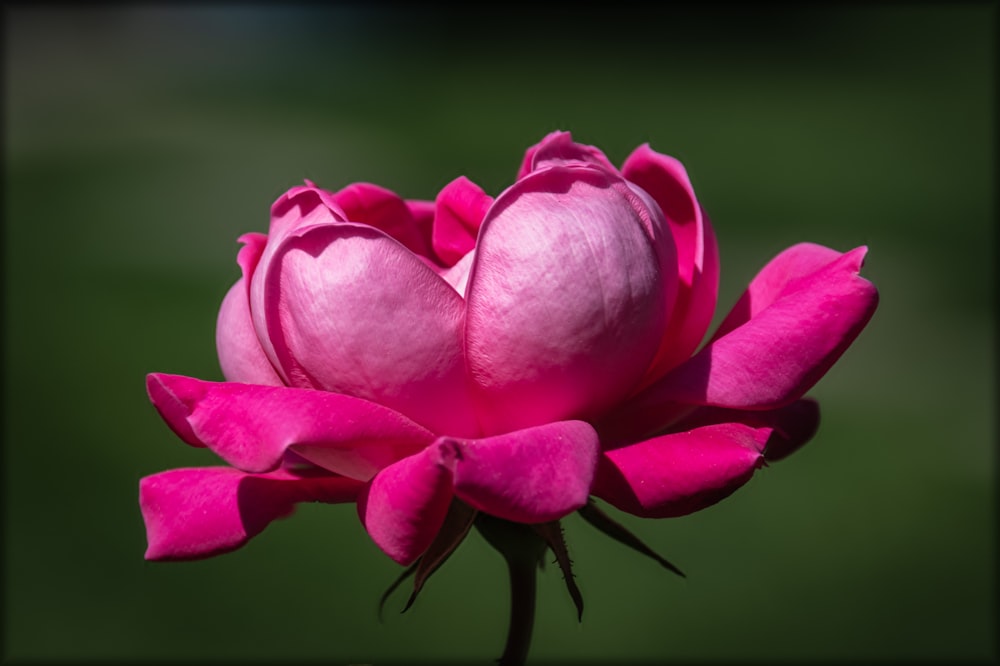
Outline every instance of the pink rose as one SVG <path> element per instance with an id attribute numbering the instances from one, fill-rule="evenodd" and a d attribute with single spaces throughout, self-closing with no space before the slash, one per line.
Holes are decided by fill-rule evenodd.
<path id="1" fill-rule="evenodd" d="M 568 133 L 555 132 L 527 151 L 516 182 L 494 199 L 464 177 L 452 181 L 431 201 L 406 201 L 385 189 L 360 182 L 333 193 L 309 184 L 289 190 L 273 205 L 269 235 L 246 234 L 237 259 L 243 274 L 225 297 L 218 317 L 217 346 L 225 383 L 164 374 L 148 375 L 148 395 L 170 427 L 188 444 L 211 449 L 227 465 L 167 471 L 141 479 L 140 502 L 148 533 L 147 559 L 198 559 L 238 548 L 301 501 L 354 502 L 371 538 L 395 561 L 408 565 L 429 549 L 454 503 L 510 521 L 535 524 L 557 520 L 597 497 L 628 513 L 654 517 L 676 516 L 699 510 L 731 494 L 766 461 L 782 457 L 809 439 L 818 425 L 818 407 L 804 396 L 853 341 L 875 311 L 878 291 L 858 274 L 867 248 L 841 252 L 808 243 L 786 249 L 763 268 L 705 346 L 699 349 L 716 307 L 719 266 L 715 236 L 680 162 L 641 145 L 616 169 L 598 149 L 574 143 Z"/>

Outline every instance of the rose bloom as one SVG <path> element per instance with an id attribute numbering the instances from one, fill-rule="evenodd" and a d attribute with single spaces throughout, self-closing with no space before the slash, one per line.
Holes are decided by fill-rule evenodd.
<path id="1" fill-rule="evenodd" d="M 514 183 L 494 199 L 463 176 L 446 185 L 434 201 L 406 200 L 379 186 L 359 182 L 333 193 L 308 183 L 284 193 L 272 207 L 269 234 L 247 233 L 237 259 L 242 273 L 220 305 L 216 338 L 224 383 L 154 372 L 147 377 L 148 396 L 172 430 L 189 445 L 211 449 L 226 465 L 165 471 L 140 480 L 140 503 L 148 534 L 147 560 L 204 558 L 238 548 L 300 502 L 355 503 L 362 523 L 374 542 L 394 561 L 408 566 L 428 550 L 455 506 L 521 524 L 548 523 L 583 508 L 593 496 L 638 517 L 673 517 L 700 510 L 731 494 L 767 461 L 781 458 L 812 437 L 818 425 L 818 405 L 804 396 L 854 340 L 877 308 L 877 289 L 858 275 L 867 248 L 841 252 L 814 244 L 793 245 L 766 264 L 704 345 L 716 304 L 720 263 L 714 234 L 682 164 L 643 145 L 616 169 L 600 151 L 556 131 L 527 151 Z"/>

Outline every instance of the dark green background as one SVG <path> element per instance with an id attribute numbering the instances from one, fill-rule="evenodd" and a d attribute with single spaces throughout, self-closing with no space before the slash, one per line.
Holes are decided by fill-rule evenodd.
<path id="1" fill-rule="evenodd" d="M 495 659 L 502 646 L 507 613 L 502 562 L 476 535 L 465 543 L 406 615 L 397 614 L 407 595 L 398 592 L 382 625 L 375 618 L 376 599 L 400 571 L 366 536 L 351 506 L 306 506 L 235 553 L 198 563 L 147 563 L 136 489 L 140 476 L 180 465 L 212 464 L 213 458 L 176 440 L 147 402 L 142 379 L 150 370 L 221 379 L 214 353 L 214 321 L 220 300 L 236 276 L 237 235 L 267 229 L 269 204 L 305 177 L 331 189 L 365 179 L 414 198 L 432 198 L 443 184 L 464 173 L 494 195 L 511 182 L 524 150 L 554 128 L 601 147 L 616 164 L 642 142 L 682 159 L 716 228 L 723 262 L 720 310 L 726 310 L 755 271 L 783 247 L 806 239 L 839 248 L 870 245 L 866 274 L 881 289 L 882 305 L 868 329 L 812 393 L 821 400 L 825 420 L 816 440 L 790 459 L 763 470 L 735 496 L 697 515 L 665 521 L 622 520 L 689 574 L 677 579 L 571 517 L 564 524 L 587 609 L 579 625 L 555 566 L 543 572 L 533 657 L 541 662 L 995 658 L 994 261 L 994 70 L 996 11 L 991 4 L 927 4 L 749 12 L 727 7 L 650 12 L 622 3 L 587 12 L 499 5 L 473 14 L 405 11 L 394 5 L 293 9 L 259 6 L 5 9 L 4 407 L 4 653 L 9 660 L 317 659 L 329 663 Z"/>

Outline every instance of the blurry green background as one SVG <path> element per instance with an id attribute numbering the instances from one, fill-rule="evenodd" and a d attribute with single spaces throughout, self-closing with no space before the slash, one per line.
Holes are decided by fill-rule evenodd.
<path id="1" fill-rule="evenodd" d="M 503 562 L 474 534 L 438 573 L 409 613 L 398 615 L 407 593 L 394 594 L 382 625 L 375 618 L 377 598 L 400 571 L 366 536 L 351 506 L 307 505 L 233 554 L 195 563 L 147 563 L 136 493 L 139 477 L 176 466 L 213 464 L 212 456 L 176 440 L 145 399 L 143 375 L 154 370 L 220 380 L 213 347 L 218 303 L 236 276 L 236 237 L 245 231 L 266 231 L 270 202 L 306 177 L 330 189 L 366 179 L 413 198 L 431 198 L 448 181 L 464 173 L 494 195 L 511 182 L 525 149 L 556 128 L 603 149 L 616 164 L 641 142 L 682 159 L 716 228 L 723 260 L 720 311 L 725 311 L 757 269 L 785 246 L 808 239 L 843 250 L 866 243 L 871 249 L 864 273 L 880 287 L 883 302 L 870 326 L 815 390 L 825 417 L 818 438 L 793 457 L 763 470 L 737 494 L 699 515 L 651 522 L 614 513 L 689 575 L 682 580 L 593 531 L 575 515 L 563 521 L 587 609 L 579 625 L 556 567 L 543 572 L 532 658 L 541 663 L 719 660 L 982 659 L 995 658 L 994 259 L 995 6 L 930 4 L 749 12 L 727 7 L 641 12 L 629 4 L 602 10 L 510 8 L 446 17 L 389 5 L 280 8 L 268 6 L 5 8 L 3 319 L 4 656 L 10 660 L 321 659 L 324 663 L 451 661 L 490 663 L 501 651 L 508 613 Z"/>

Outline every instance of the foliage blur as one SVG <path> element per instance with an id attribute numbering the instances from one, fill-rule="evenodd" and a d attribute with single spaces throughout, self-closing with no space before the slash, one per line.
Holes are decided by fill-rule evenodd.
<path id="1" fill-rule="evenodd" d="M 495 195 L 511 182 L 524 150 L 555 128 L 602 148 L 616 164 L 643 141 L 684 161 L 718 234 L 722 258 L 721 315 L 758 268 L 782 248 L 805 239 L 838 248 L 871 247 L 865 274 L 880 287 L 883 302 L 871 325 L 815 390 L 825 417 L 818 437 L 793 457 L 764 469 L 736 495 L 697 515 L 659 522 L 616 516 L 688 574 L 682 580 L 597 533 L 575 515 L 563 521 L 586 611 L 579 625 L 556 566 L 543 571 L 533 657 L 538 663 L 995 658 L 994 367 L 994 4 L 780 6 L 750 11 L 731 5 L 664 9 L 502 6 L 464 13 L 378 5 L 215 5 L 5 6 L 3 288 L 4 656 L 11 660 L 321 659 L 329 663 L 436 662 L 489 663 L 501 653 L 508 604 L 502 560 L 474 534 L 430 581 L 414 607 L 400 617 L 407 592 L 391 596 L 383 623 L 376 621 L 377 599 L 400 571 L 365 535 L 351 506 L 304 506 L 235 553 L 196 563 L 148 563 L 136 496 L 139 477 L 171 467 L 215 464 L 210 454 L 183 445 L 159 419 L 144 394 L 143 375 L 154 370 L 221 380 L 214 352 L 214 321 L 220 299 L 237 276 L 237 235 L 266 229 L 270 202 L 306 177 L 332 190 L 354 181 L 373 181 L 410 198 L 431 198 L 451 179 L 464 174 Z"/>

